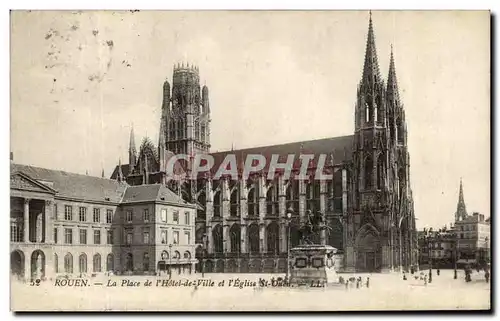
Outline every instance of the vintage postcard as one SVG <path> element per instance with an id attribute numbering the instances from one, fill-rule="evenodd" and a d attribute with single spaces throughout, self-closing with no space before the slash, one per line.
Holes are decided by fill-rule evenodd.
<path id="1" fill-rule="evenodd" d="M 10 235 L 11 311 L 310 311 L 491 310 L 490 135 L 490 11 L 44 11 L 11 11 L 11 66 Z"/>

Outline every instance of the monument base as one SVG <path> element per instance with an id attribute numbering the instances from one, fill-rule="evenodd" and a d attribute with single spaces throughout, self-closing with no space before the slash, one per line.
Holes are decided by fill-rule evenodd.
<path id="1" fill-rule="evenodd" d="M 336 263 L 335 256 L 334 256 L 338 249 L 328 245 L 305 244 L 296 247 L 290 250 L 290 264 L 291 268 L 290 275 L 290 285 L 301 285 L 317 287 L 323 287 L 332 284 L 338 284 L 339 280 Z"/>

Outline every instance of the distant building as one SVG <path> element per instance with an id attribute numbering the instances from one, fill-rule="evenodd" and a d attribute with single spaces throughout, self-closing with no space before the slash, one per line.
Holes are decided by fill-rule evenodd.
<path id="1" fill-rule="evenodd" d="M 418 232 L 419 255 L 419 265 L 428 264 L 430 255 L 434 267 L 442 266 L 440 267 L 452 268 L 457 260 L 457 266 L 461 268 L 468 264 L 475 265 L 476 263 L 483 264 L 490 261 L 491 236 L 490 235 L 490 218 L 485 219 L 485 215 L 475 212 L 470 216 L 467 212 L 464 199 L 463 184 L 460 180 L 459 197 L 455 214 L 455 224 L 449 230 L 445 228 L 437 231 L 426 230 Z"/>
<path id="2" fill-rule="evenodd" d="M 453 230 L 449 230 L 445 227 L 436 231 L 429 231 L 425 230 L 419 232 L 418 242 L 420 251 L 419 260 L 419 265 L 422 267 L 429 264 L 429 256 L 432 260 L 432 266 L 436 268 L 453 268 L 456 251 L 455 253 L 456 242 L 455 233 Z"/>
<path id="3" fill-rule="evenodd" d="M 195 206 L 184 201 L 164 185 L 156 184 L 133 186 L 113 180 L 11 163 L 10 196 L 11 208 L 10 223 L 11 272 L 20 278 L 27 279 L 45 278 L 60 275 L 85 275 L 98 274 L 110 271 L 117 273 L 151 274 L 172 268 L 173 273 L 194 273 L 195 269 Z"/>

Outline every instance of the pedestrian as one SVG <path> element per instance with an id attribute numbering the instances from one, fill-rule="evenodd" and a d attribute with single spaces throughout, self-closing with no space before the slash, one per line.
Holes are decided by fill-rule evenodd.
<path id="1" fill-rule="evenodd" d="M 440 269 L 438 267 L 437 272 L 438 277 L 440 274 Z"/>
<path id="2" fill-rule="evenodd" d="M 427 286 L 427 273 L 424 277 L 424 285 Z"/>
<path id="3" fill-rule="evenodd" d="M 345 283 L 345 289 L 347 290 L 349 286 L 349 281 L 348 279 Z"/>
<path id="4" fill-rule="evenodd" d="M 485 278 L 487 283 L 489 283 L 490 274 L 488 270 L 486 270 L 485 273 Z"/>
<path id="5" fill-rule="evenodd" d="M 366 282 L 366 287 L 369 288 L 369 285 L 370 279 L 368 276 Z"/>
<path id="6" fill-rule="evenodd" d="M 359 279 L 357 279 L 356 282 L 356 287 L 358 290 L 360 286 L 359 282 L 360 284 Z"/>
<path id="7" fill-rule="evenodd" d="M 403 280 L 407 280 L 406 274 L 403 272 Z"/>

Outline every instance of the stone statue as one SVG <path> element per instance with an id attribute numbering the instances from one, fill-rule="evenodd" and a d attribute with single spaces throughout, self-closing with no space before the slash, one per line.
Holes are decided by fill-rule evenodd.
<path id="1" fill-rule="evenodd" d="M 311 210 L 307 210 L 306 214 L 305 221 L 300 229 L 301 233 L 302 242 L 305 244 L 312 244 L 312 237 L 315 235 L 320 235 L 321 232 L 327 229 L 330 229 L 326 224 L 324 213 L 318 211 L 314 215 Z"/>

